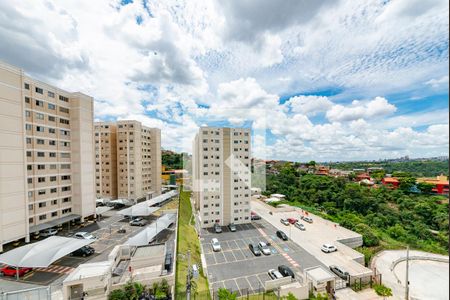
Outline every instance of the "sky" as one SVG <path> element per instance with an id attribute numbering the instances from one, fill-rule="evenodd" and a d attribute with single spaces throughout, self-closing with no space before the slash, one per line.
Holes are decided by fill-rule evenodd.
<path id="1" fill-rule="evenodd" d="M 31 76 L 70 91 L 78 91 L 93 96 L 96 121 L 134 119 L 148 126 L 162 128 L 162 148 L 178 151 L 191 151 L 192 140 L 200 126 L 251 126 L 253 130 L 253 155 L 258 158 L 309 161 L 374 160 L 404 156 L 425 157 L 449 155 L 449 5 L 447 0 L 241 0 L 237 1 L 203 0 L 121 0 L 68 0 L 62 1 L 25 0 L 21 1 L 0 1 L 0 60 L 22 68 Z"/>

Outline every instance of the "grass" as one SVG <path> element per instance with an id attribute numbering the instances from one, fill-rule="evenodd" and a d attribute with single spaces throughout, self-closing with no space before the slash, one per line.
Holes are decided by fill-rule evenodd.
<path id="1" fill-rule="evenodd" d="M 182 257 L 182 255 L 185 255 L 189 250 L 191 255 L 191 264 L 196 264 L 201 267 L 200 250 L 200 243 L 193 222 L 191 205 L 190 200 L 190 192 L 182 191 L 180 193 L 179 208 L 178 233 L 177 238 L 177 253 L 180 255 L 177 257 L 176 270 L 176 287 L 175 285 L 176 295 L 180 295 L 186 292 L 186 279 L 188 266 L 188 262 L 186 256 Z M 197 293 L 205 293 L 209 291 L 208 283 L 206 278 L 203 273 L 200 267 L 200 276 L 196 281 Z"/>

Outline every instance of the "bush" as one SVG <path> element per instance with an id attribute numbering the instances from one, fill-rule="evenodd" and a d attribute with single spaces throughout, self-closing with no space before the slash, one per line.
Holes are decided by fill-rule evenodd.
<path id="1" fill-rule="evenodd" d="M 355 226 L 355 231 L 361 234 L 363 238 L 363 242 L 364 246 L 369 247 L 371 247 L 379 245 L 379 239 L 368 225 L 361 223 Z"/>
<path id="2" fill-rule="evenodd" d="M 374 284 L 373 288 L 377 294 L 377 295 L 387 297 L 392 296 L 392 291 L 391 289 L 387 287 L 382 284 Z"/>

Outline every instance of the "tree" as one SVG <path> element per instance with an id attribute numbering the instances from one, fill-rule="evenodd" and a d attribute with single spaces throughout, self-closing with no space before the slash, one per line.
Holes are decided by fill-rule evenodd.
<path id="1" fill-rule="evenodd" d="M 219 300 L 236 300 L 237 298 L 237 293 L 232 293 L 227 289 L 223 288 L 219 288 L 218 291 L 218 296 Z"/>
<path id="2" fill-rule="evenodd" d="M 398 178 L 399 182 L 399 188 L 405 191 L 409 191 L 415 184 L 416 182 L 416 178 L 412 177 L 404 176 L 405 177 L 400 177 Z"/>
<path id="3" fill-rule="evenodd" d="M 368 225 L 361 223 L 357 225 L 356 224 L 355 231 L 361 234 L 363 238 L 363 242 L 364 246 L 371 247 L 379 245 L 379 239 Z"/>
<path id="4" fill-rule="evenodd" d="M 298 298 L 296 298 L 290 291 L 287 296 L 283 297 L 284 300 L 298 300 Z"/>
<path id="5" fill-rule="evenodd" d="M 417 188 L 423 193 L 427 193 L 425 194 L 431 193 L 433 188 L 434 188 L 434 185 L 432 184 L 427 183 L 423 182 L 417 184 Z"/>
<path id="6" fill-rule="evenodd" d="M 116 289 L 116 290 L 111 291 L 108 298 L 110 300 L 126 300 L 128 299 L 127 295 L 124 290 L 120 289 Z"/>

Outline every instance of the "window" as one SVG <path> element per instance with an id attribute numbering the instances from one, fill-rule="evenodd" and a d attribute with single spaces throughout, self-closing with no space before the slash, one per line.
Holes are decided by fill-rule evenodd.
<path id="1" fill-rule="evenodd" d="M 51 188 L 50 191 L 50 193 L 57 193 L 57 188 Z"/>
<path id="2" fill-rule="evenodd" d="M 26 130 L 32 130 L 32 125 L 30 124 L 26 124 L 25 126 Z"/>
<path id="3" fill-rule="evenodd" d="M 43 89 L 38 87 L 35 87 L 35 92 L 41 94 L 43 94 Z"/>
<path id="4" fill-rule="evenodd" d="M 45 170 L 45 165 L 38 165 L 38 170 Z"/>
<path id="5" fill-rule="evenodd" d="M 39 203 L 39 208 L 47 207 L 46 206 L 46 202 L 43 202 Z"/>
<path id="6" fill-rule="evenodd" d="M 39 100 L 35 100 L 35 104 L 36 106 L 43 107 L 44 106 L 44 102 Z"/>
<path id="7" fill-rule="evenodd" d="M 63 124 L 69 125 L 70 124 L 69 120 L 60 118 L 60 123 Z"/>
<path id="8" fill-rule="evenodd" d="M 32 157 L 32 152 L 31 151 L 27 151 L 26 153 L 27 157 Z"/>
<path id="9" fill-rule="evenodd" d="M 52 128 L 49 128 L 48 130 L 50 134 L 56 134 L 56 129 Z"/>
<path id="10" fill-rule="evenodd" d="M 70 180 L 71 179 L 70 175 L 63 175 L 62 177 L 61 175 L 61 180 Z"/>
<path id="11" fill-rule="evenodd" d="M 49 145 L 54 146 L 56 146 L 56 141 L 54 140 L 50 140 L 49 143 Z"/>
<path id="12" fill-rule="evenodd" d="M 45 153 L 43 152 L 37 152 L 37 157 L 45 157 Z"/>
<path id="13" fill-rule="evenodd" d="M 48 116 L 48 121 L 53 122 L 57 121 L 55 120 L 57 119 L 53 116 Z"/>
<path id="14" fill-rule="evenodd" d="M 70 158 L 70 156 L 71 158 L 70 153 L 62 153 L 60 154 L 61 158 Z"/>
<path id="15" fill-rule="evenodd" d="M 30 104 L 31 101 L 29 97 L 25 97 L 25 103 Z"/>
<path id="16" fill-rule="evenodd" d="M 69 109 L 63 107 L 59 107 L 60 112 L 65 113 L 69 113 Z"/>
<path id="17" fill-rule="evenodd" d="M 67 130 L 60 130 L 60 134 L 64 136 L 69 136 L 70 134 L 71 133 Z"/>
<path id="18" fill-rule="evenodd" d="M 54 152 L 50 152 L 49 155 L 49 157 L 54 158 L 56 158 L 56 153 Z"/>
<path id="19" fill-rule="evenodd" d="M 45 215 L 40 215 L 39 218 L 39 220 L 44 220 L 48 217 Z"/>
<path id="20" fill-rule="evenodd" d="M 37 139 L 36 141 L 38 145 L 44 145 L 45 141 L 42 139 Z"/>
<path id="21" fill-rule="evenodd" d="M 61 147 L 69 147 L 70 145 L 70 143 L 69 142 L 61 141 L 60 144 Z"/>
<path id="22" fill-rule="evenodd" d="M 36 131 L 39 132 L 45 132 L 45 130 L 43 126 L 36 126 Z"/>
<path id="23" fill-rule="evenodd" d="M 51 176 L 49 180 L 51 181 L 49 182 L 53 182 L 57 180 L 57 177 L 55 176 Z"/>
<path id="24" fill-rule="evenodd" d="M 46 193 L 46 191 L 44 190 L 39 190 L 38 193 L 38 195 L 45 195 Z"/>
<path id="25" fill-rule="evenodd" d="M 26 90 L 30 90 L 30 84 L 28 83 L 24 83 L 24 87 Z"/>
<path id="26" fill-rule="evenodd" d="M 53 92 L 49 91 L 48 92 L 48 97 L 53 98 L 55 98 L 55 94 Z"/>
<path id="27" fill-rule="evenodd" d="M 27 165 L 27 170 L 30 171 L 31 171 L 33 166 L 31 165 Z"/>
<path id="28" fill-rule="evenodd" d="M 33 179 L 31 178 L 27 178 L 27 180 L 28 184 L 32 184 L 33 183 Z"/>
<path id="29" fill-rule="evenodd" d="M 51 215 L 52 217 L 56 217 L 58 214 L 58 212 L 52 212 Z"/>
<path id="30" fill-rule="evenodd" d="M 70 169 L 70 164 L 61 164 L 61 169 Z"/>
<path id="31" fill-rule="evenodd" d="M 31 112 L 29 111 L 25 111 L 25 115 L 27 118 L 31 117 Z"/>
<path id="32" fill-rule="evenodd" d="M 39 183 L 42 183 L 46 181 L 45 177 L 39 177 L 38 180 Z"/>
<path id="33" fill-rule="evenodd" d="M 59 95 L 59 100 L 66 102 L 70 101 L 69 100 L 68 98 L 61 95 Z"/>
<path id="34" fill-rule="evenodd" d="M 29 210 L 33 210 L 33 206 L 34 208 L 33 204 L 29 204 L 28 206 Z"/>
<path id="35" fill-rule="evenodd" d="M 57 109 L 56 108 L 56 105 L 54 104 L 48 103 L 48 109 L 53 110 Z"/>

